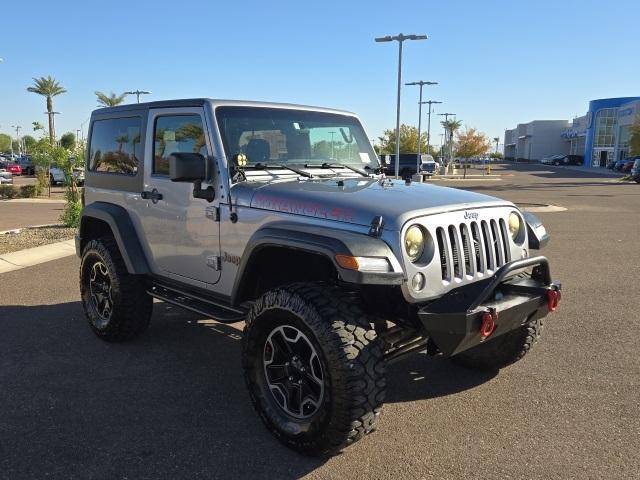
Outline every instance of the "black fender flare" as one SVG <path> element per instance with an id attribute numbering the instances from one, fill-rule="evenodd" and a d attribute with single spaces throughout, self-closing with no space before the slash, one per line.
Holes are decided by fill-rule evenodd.
<path id="1" fill-rule="evenodd" d="M 86 219 L 93 218 L 105 222 L 110 228 L 128 272 L 132 274 L 148 274 L 150 271 L 148 263 L 140 242 L 128 212 L 123 207 L 113 204 L 105 202 L 93 202 L 82 209 L 80 222 L 79 237 L 76 242 L 78 256 L 81 256 L 81 246 L 91 239 L 87 238 L 86 225 Z"/>
<path id="2" fill-rule="evenodd" d="M 321 255 L 329 259 L 338 273 L 341 280 L 350 283 L 372 285 L 399 285 L 403 283 L 405 275 L 400 264 L 389 246 L 383 240 L 366 234 L 353 232 L 321 226 L 295 224 L 282 222 L 268 225 L 255 232 L 249 240 L 243 253 L 234 284 L 231 297 L 231 303 L 235 304 L 241 292 L 246 272 L 250 270 L 251 263 L 262 249 L 266 247 L 275 247 L 286 248 Z M 346 269 L 340 266 L 335 259 L 335 255 L 344 255 L 370 257 L 384 257 L 389 261 L 392 271 L 384 273 L 380 272 L 363 272 Z"/>

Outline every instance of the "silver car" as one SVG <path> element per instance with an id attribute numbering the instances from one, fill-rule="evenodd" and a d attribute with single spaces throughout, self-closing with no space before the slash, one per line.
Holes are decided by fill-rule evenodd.
<path id="1" fill-rule="evenodd" d="M 83 212 L 76 247 L 80 259 L 81 299 L 91 330 L 105 341 L 123 341 L 137 336 L 149 326 L 154 297 L 224 323 L 245 321 L 241 361 L 251 401 L 268 429 L 284 444 L 302 453 L 321 454 L 334 452 L 374 430 L 384 400 L 386 363 L 413 352 L 441 355 L 470 368 L 500 369 L 522 358 L 541 334 L 543 318 L 558 307 L 561 284 L 552 281 L 547 258 L 530 254 L 545 245 L 549 237 L 540 221 L 508 201 L 468 191 L 386 178 L 358 116 L 346 111 L 295 105 L 201 99 L 136 104 L 95 110 L 91 115 Z"/>

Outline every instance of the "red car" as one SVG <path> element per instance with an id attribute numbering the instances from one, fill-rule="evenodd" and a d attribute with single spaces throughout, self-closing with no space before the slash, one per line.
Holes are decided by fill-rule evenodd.
<path id="1" fill-rule="evenodd" d="M 21 175 L 22 173 L 22 168 L 19 164 L 13 163 L 8 163 L 6 167 L 6 170 L 14 175 Z"/>

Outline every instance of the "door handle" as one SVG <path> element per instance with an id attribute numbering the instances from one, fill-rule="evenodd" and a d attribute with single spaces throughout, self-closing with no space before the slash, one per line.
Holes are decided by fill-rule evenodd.
<path id="1" fill-rule="evenodd" d="M 154 188 L 153 190 L 149 191 L 145 191 L 141 192 L 141 197 L 142 199 L 151 200 L 154 204 L 163 199 L 163 195 L 157 191 L 158 190 Z"/>

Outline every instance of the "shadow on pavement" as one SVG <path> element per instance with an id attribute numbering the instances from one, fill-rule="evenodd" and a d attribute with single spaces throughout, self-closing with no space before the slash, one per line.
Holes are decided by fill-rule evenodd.
<path id="1" fill-rule="evenodd" d="M 7 478 L 188 478 L 299 478 L 321 466 L 325 460 L 301 456 L 280 445 L 266 430 L 252 408 L 245 388 L 239 360 L 241 331 L 233 326 L 219 324 L 163 303 L 155 303 L 152 324 L 146 334 L 131 342 L 116 344 L 105 343 L 94 336 L 86 324 L 80 302 L 56 305 L 20 306 L 0 306 L 0 469 Z M 389 366 L 388 402 L 401 402 L 447 395 L 471 388 L 491 379 L 495 374 L 480 375 L 457 367 L 442 359 L 430 359 L 420 353 Z"/>

